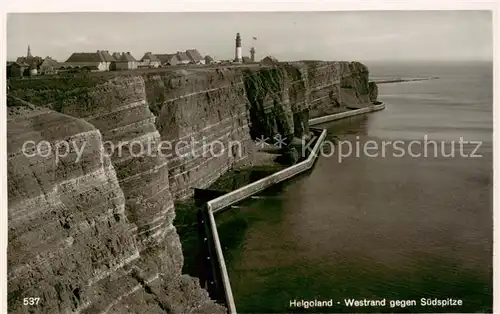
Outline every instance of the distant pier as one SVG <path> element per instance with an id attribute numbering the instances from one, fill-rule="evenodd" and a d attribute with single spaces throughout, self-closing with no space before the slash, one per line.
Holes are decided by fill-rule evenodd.
<path id="1" fill-rule="evenodd" d="M 369 81 L 374 82 L 377 84 L 392 83 L 408 82 L 419 81 L 431 80 L 435 79 L 439 79 L 439 77 L 424 77 L 422 78 L 400 78 L 380 79 L 374 79 Z"/>

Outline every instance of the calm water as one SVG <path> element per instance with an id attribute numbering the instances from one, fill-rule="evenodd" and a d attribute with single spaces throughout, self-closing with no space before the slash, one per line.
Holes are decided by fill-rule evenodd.
<path id="1" fill-rule="evenodd" d="M 366 143 L 369 139 L 376 142 L 402 140 L 406 146 L 411 140 L 423 140 L 425 134 L 429 140 L 444 141 L 446 154 L 455 146 L 455 157 L 434 157 L 432 146 L 427 157 L 395 157 L 391 148 L 387 148 L 386 157 L 352 156 L 339 161 L 338 154 L 320 158 L 311 172 L 264 193 L 266 198 L 244 202 L 244 208 L 231 210 L 217 216 L 237 309 L 241 312 L 474 312 L 492 311 L 492 64 L 443 66 L 369 65 L 373 76 L 440 76 L 438 80 L 379 85 L 379 98 L 388 104 L 385 111 L 324 125 L 329 131 L 329 138 L 336 136 L 343 141 Z M 400 300 L 416 300 L 417 306 L 403 308 L 377 307 L 352 308 L 344 305 L 345 298 Z M 461 158 L 456 143 L 461 137 L 466 141 L 482 141 L 478 158 Z M 463 299 L 462 307 L 420 307 L 420 298 Z M 290 308 L 290 300 L 333 300 L 333 306 L 325 308 Z M 476 145 L 464 145 L 463 154 L 470 154 Z M 417 146 L 412 153 L 423 153 Z"/>

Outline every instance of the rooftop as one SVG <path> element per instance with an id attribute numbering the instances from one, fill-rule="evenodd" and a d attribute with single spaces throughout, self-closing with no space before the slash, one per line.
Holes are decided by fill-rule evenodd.
<path id="1" fill-rule="evenodd" d="M 187 55 L 191 60 L 192 61 L 199 61 L 203 60 L 203 58 L 199 52 L 195 49 L 189 49 L 185 51 Z"/>
<path id="2" fill-rule="evenodd" d="M 153 62 L 160 62 L 160 58 L 159 60 L 158 57 L 150 52 L 146 52 L 144 56 L 141 59 L 141 61 L 145 60 L 149 60 Z"/>
<path id="3" fill-rule="evenodd" d="M 122 53 L 120 57 L 117 61 L 124 62 L 136 62 L 137 60 L 132 56 L 130 52 Z"/>
<path id="4" fill-rule="evenodd" d="M 191 61 L 191 60 L 187 54 L 186 52 L 179 52 L 181 51 L 177 52 L 177 56 L 180 62 L 181 61 Z"/>
<path id="5" fill-rule="evenodd" d="M 173 57 L 177 58 L 177 55 L 175 54 L 156 54 L 156 57 L 163 63 L 171 61 Z"/>
<path id="6" fill-rule="evenodd" d="M 115 59 L 111 56 L 107 50 L 97 50 L 96 52 L 92 52 L 90 53 L 84 52 L 74 53 L 68 58 L 66 62 L 72 63 L 87 62 L 108 62 L 115 61 Z"/>

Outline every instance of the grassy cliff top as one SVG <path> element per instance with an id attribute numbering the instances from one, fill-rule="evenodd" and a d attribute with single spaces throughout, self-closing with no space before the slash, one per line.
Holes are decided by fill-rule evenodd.
<path id="1" fill-rule="evenodd" d="M 350 63 L 347 61 L 331 61 L 309 60 L 299 60 L 301 61 L 281 62 L 274 64 L 262 64 L 258 63 L 219 65 L 221 64 L 205 65 L 183 65 L 171 66 L 163 68 L 149 68 L 120 71 L 98 72 L 67 74 L 39 76 L 34 77 L 14 78 L 9 79 L 7 83 L 11 90 L 25 89 L 40 90 L 58 89 L 63 90 L 79 87 L 93 87 L 100 84 L 117 77 L 138 76 L 146 76 L 162 74 L 171 74 L 175 75 L 184 70 L 190 74 L 199 74 L 208 72 L 217 69 L 222 70 L 241 69 L 245 69 L 253 71 L 265 68 L 288 65 L 304 65 L 308 67 L 331 62 L 343 62 Z"/>

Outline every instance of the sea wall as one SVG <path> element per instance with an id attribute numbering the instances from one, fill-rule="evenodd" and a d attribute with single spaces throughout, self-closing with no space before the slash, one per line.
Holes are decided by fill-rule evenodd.
<path id="1" fill-rule="evenodd" d="M 191 196 L 194 188 L 205 188 L 237 162 L 252 161 L 252 138 L 280 134 L 290 138 L 308 134 L 308 118 L 353 106 L 368 106 L 374 92 L 369 86 L 366 68 L 362 64 L 345 62 L 298 62 L 267 67 L 206 68 L 187 67 L 183 70 L 138 71 L 119 73 L 99 73 L 70 77 L 55 77 L 9 80 L 8 115 L 8 174 L 9 194 L 8 295 L 9 313 L 50 313 L 197 312 L 221 313 L 224 309 L 210 301 L 206 293 L 193 278 L 182 275 L 183 256 L 179 238 L 173 225 L 175 217 L 174 200 Z M 51 142 L 52 148 L 62 140 L 85 145 L 80 160 L 76 163 L 76 150 L 59 160 L 54 155 L 27 157 L 21 151 L 26 140 Z M 40 304 L 34 308 L 22 305 L 24 297 L 41 297 Z M 216 139 L 223 144 L 213 150 L 217 156 L 202 154 Z M 240 143 L 237 151 L 232 150 L 231 141 Z M 149 153 L 137 151 L 141 146 L 150 148 Z M 110 153 L 111 146 L 122 148 Z M 171 145 L 159 145 L 167 140 Z"/>
<path id="2" fill-rule="evenodd" d="M 312 126 L 321 124 L 333 121 L 347 118 L 358 115 L 385 109 L 385 104 L 383 103 L 379 103 L 381 104 L 375 104 L 369 107 L 358 109 L 348 111 L 344 112 L 320 117 L 311 119 L 309 120 L 309 124 Z"/>
<path id="3" fill-rule="evenodd" d="M 214 216 L 216 212 L 221 211 L 229 206 L 258 193 L 271 186 L 284 181 L 300 174 L 312 168 L 316 159 L 317 159 L 319 150 L 327 133 L 326 129 L 313 138 L 315 144 L 306 160 L 265 177 L 259 180 L 244 186 L 207 202 L 206 207 L 212 236 L 217 258 L 221 278 L 229 313 L 237 313 L 229 277 L 225 263 L 221 244 L 219 238 Z"/>

